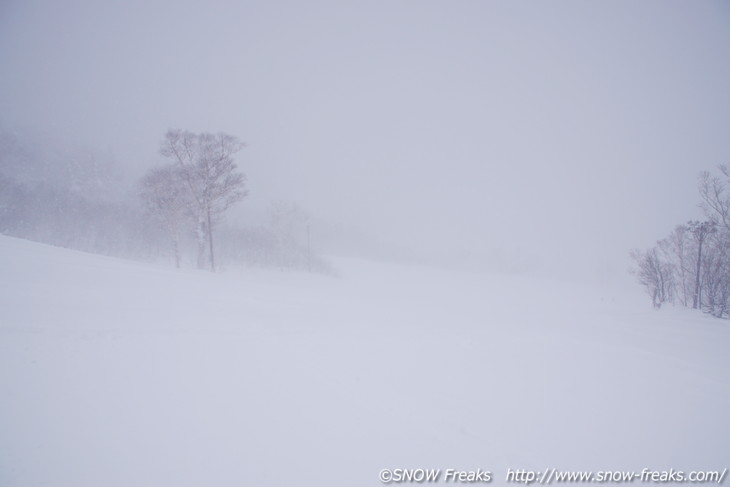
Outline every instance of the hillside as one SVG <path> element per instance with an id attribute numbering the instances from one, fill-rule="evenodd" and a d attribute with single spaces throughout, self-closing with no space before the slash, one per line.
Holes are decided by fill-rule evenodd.
<path id="1" fill-rule="evenodd" d="M 730 392 L 730 325 L 684 309 L 651 310 L 648 303 L 568 283 L 340 259 L 340 277 L 257 270 L 214 274 L 175 270 L 80 253 L 0 236 L 0 486 L 163 486 L 318 485 L 377 486 L 380 469 L 404 467 L 494 471 L 495 485 L 503 485 L 506 469 L 720 469 L 728 467 Z"/>

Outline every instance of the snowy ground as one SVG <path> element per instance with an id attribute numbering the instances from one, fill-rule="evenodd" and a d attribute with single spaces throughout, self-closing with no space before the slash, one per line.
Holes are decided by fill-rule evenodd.
<path id="1" fill-rule="evenodd" d="M 503 485 L 506 469 L 720 469 L 730 466 L 730 324 L 682 309 L 651 310 L 646 301 L 559 282 L 340 260 L 341 278 L 271 271 L 230 271 L 220 274 L 173 270 L 79 253 L 0 236 L 0 486 L 317 486 L 377 486 L 379 469 L 404 467 L 481 469 L 494 471 L 494 485 Z"/>

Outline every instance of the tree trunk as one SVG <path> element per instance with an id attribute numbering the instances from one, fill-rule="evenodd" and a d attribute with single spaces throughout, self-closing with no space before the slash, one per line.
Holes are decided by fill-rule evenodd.
<path id="1" fill-rule="evenodd" d="M 696 272 L 695 287 L 693 301 L 693 308 L 698 310 L 701 306 L 701 298 L 700 281 L 701 259 L 702 255 L 703 235 L 700 235 L 698 239 L 698 254 L 696 268 Z"/>
<path id="2" fill-rule="evenodd" d="M 177 237 L 176 235 L 173 239 L 173 243 L 174 253 L 176 268 L 180 269 L 180 259 L 179 242 Z"/>
<path id="3" fill-rule="evenodd" d="M 205 257 L 206 249 L 206 233 L 205 224 L 203 218 L 201 217 L 198 222 L 198 225 L 196 230 L 197 244 L 197 265 L 200 270 L 206 267 Z"/>
<path id="4" fill-rule="evenodd" d="M 209 248 L 210 255 L 210 259 L 211 271 L 215 273 L 214 245 L 213 245 L 212 228 L 210 210 L 208 207 L 207 212 L 207 228 Z"/>

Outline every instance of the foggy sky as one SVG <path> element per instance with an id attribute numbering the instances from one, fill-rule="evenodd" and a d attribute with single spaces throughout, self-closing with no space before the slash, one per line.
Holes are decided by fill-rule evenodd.
<path id="1" fill-rule="evenodd" d="M 251 196 L 243 207 L 257 208 L 276 198 L 295 201 L 324 220 L 347 222 L 379 239 L 427 255 L 481 255 L 528 262 L 546 270 L 569 266 L 591 273 L 625 271 L 629 248 L 648 246 L 687 219 L 699 217 L 696 173 L 730 161 L 730 10 L 727 2 L 661 2 L 335 1 L 280 2 L 66 1 L 3 0 L 0 4 L 0 122 L 4 127 L 27 127 L 109 152 L 135 175 L 160 162 L 159 143 L 167 128 L 233 133 L 248 144 L 237 160 L 248 177 Z"/>

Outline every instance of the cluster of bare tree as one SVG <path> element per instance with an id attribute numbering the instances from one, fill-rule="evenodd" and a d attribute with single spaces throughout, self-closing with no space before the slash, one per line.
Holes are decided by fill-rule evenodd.
<path id="1" fill-rule="evenodd" d="M 278 247 L 276 238 L 270 227 L 263 225 L 235 227 L 226 226 L 220 230 L 221 237 L 219 246 L 217 250 L 226 261 L 238 263 L 251 267 L 275 268 L 281 270 L 296 270 L 313 272 L 332 275 L 336 273 L 331 264 L 318 253 L 314 251 L 308 251 L 306 244 L 299 243 L 287 249 Z"/>
<path id="2" fill-rule="evenodd" d="M 163 136 L 160 153 L 170 162 L 150 170 L 139 180 L 137 175 L 129 174 L 129 179 L 110 153 L 98 153 L 87 148 L 70 147 L 34 134 L 9 131 L 0 127 L 0 234 L 18 237 L 87 252 L 148 261 L 172 255 L 177 267 L 192 260 L 201 268 L 215 269 L 217 260 L 243 265 L 306 270 L 322 273 L 333 272 L 327 262 L 311 249 L 309 238 L 310 218 L 296 203 L 283 201 L 272 203 L 264 219 L 254 218 L 261 224 L 243 227 L 236 222 L 222 223 L 226 211 L 246 196 L 246 178 L 237 168 L 233 158 L 244 145 L 234 137 L 224 134 L 197 134 L 173 129 Z M 136 191 L 129 189 L 133 178 Z"/>
<path id="3" fill-rule="evenodd" d="M 173 249 L 176 265 L 180 266 L 180 248 L 181 238 L 186 231 L 192 229 L 197 241 L 197 263 L 200 268 L 208 266 L 215 271 L 215 261 L 213 229 L 227 209 L 246 196 L 244 174 L 238 171 L 233 156 L 244 147 L 236 137 L 222 133 L 215 134 L 203 133 L 199 134 L 178 130 L 171 130 L 164 136 L 160 153 L 171 161 L 170 165 L 150 170 L 142 180 L 141 196 L 149 213 L 160 221 L 169 236 Z"/>
<path id="4" fill-rule="evenodd" d="M 0 234 L 8 235 L 87 252 L 130 258 L 138 258 L 143 255 L 150 256 L 157 231 L 140 213 L 122 203 L 97 200 L 75 192 L 44 185 L 31 185 L 0 176 Z M 137 239 L 128 237 L 137 234 Z"/>
<path id="5" fill-rule="evenodd" d="M 198 134 L 172 129 L 163 138 L 160 154 L 170 160 L 169 164 L 149 170 L 141 180 L 140 194 L 148 214 L 164 231 L 170 244 L 176 266 L 180 267 L 184 248 L 191 239 L 195 241 L 198 267 L 215 270 L 216 255 L 221 254 L 226 260 L 247 264 L 291 269 L 295 268 L 321 272 L 331 272 L 326 262 L 312 253 L 309 238 L 309 217 L 297 204 L 279 200 L 269 207 L 266 225 L 255 227 L 226 226 L 216 232 L 215 246 L 213 230 L 217 228 L 226 210 L 246 196 L 246 178 L 237 168 L 233 156 L 245 146 L 234 137 L 226 134 Z"/>
<path id="6" fill-rule="evenodd" d="M 700 309 L 717 317 L 730 317 L 730 195 L 727 188 L 730 183 L 730 167 L 724 165 L 719 167 L 719 174 L 704 172 L 699 177 L 699 190 L 706 221 L 691 221 L 686 224 L 677 226 L 669 236 L 659 241 L 655 247 L 645 251 L 635 250 L 630 253 L 637 267 L 633 271 L 650 296 L 654 307 L 658 308 L 665 302 L 678 303 L 684 306 Z"/>
<path id="7" fill-rule="evenodd" d="M 221 228 L 219 241 L 218 252 L 228 260 L 245 264 L 250 266 L 273 267 L 283 270 L 295 269 L 327 274 L 335 273 L 330 264 L 313 250 L 310 232 L 311 218 L 306 212 L 294 202 L 279 200 L 269 205 L 264 224 L 245 227 L 235 227 L 229 226 Z"/>

